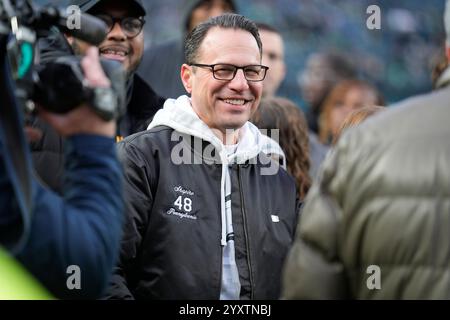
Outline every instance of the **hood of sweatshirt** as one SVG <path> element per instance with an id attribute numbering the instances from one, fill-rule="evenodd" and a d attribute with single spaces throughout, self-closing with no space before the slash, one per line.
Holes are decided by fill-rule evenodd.
<path id="1" fill-rule="evenodd" d="M 175 130 L 180 133 L 189 135 L 211 143 L 221 155 L 221 160 L 228 164 L 234 162 L 238 164 L 244 164 L 245 162 L 258 156 L 261 152 L 267 155 L 277 155 L 284 164 L 285 155 L 278 143 L 270 138 L 260 133 L 259 129 L 250 122 L 246 122 L 239 132 L 239 142 L 236 152 L 230 156 L 226 156 L 226 152 L 224 144 L 202 120 L 198 116 L 195 112 L 192 107 L 190 98 L 185 95 L 175 99 L 167 99 L 163 108 L 156 113 L 148 128 L 149 129 L 159 126 L 167 126 Z"/>

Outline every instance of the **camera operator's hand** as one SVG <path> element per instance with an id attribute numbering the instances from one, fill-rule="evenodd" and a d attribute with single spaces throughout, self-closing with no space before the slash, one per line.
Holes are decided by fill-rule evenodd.
<path id="1" fill-rule="evenodd" d="M 87 105 L 84 104 L 65 114 L 57 114 L 49 112 L 42 108 L 38 108 L 40 116 L 53 126 L 58 133 L 64 136 L 69 136 L 77 134 L 91 134 L 114 137 L 116 130 L 116 126 L 115 121 L 105 121 L 100 117 Z M 82 68 L 87 82 L 90 87 L 108 87 L 111 85 L 109 80 L 106 76 L 100 64 L 98 50 L 96 47 L 90 47 L 87 52 L 81 63 Z"/>

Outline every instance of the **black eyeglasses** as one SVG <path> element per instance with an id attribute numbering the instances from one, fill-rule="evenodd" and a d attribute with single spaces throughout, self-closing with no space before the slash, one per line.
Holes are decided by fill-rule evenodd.
<path id="1" fill-rule="evenodd" d="M 145 23 L 144 18 L 140 17 L 132 17 L 116 18 L 106 14 L 97 14 L 96 17 L 105 22 L 108 28 L 108 34 L 113 28 L 117 21 L 118 22 L 125 35 L 129 38 L 133 38 L 137 36 L 142 30 Z"/>
<path id="2" fill-rule="evenodd" d="M 269 67 L 261 65 L 251 65 L 240 67 L 234 65 L 226 64 L 213 64 L 209 65 L 205 64 L 189 64 L 193 66 L 205 68 L 210 68 L 212 71 L 214 79 L 220 80 L 229 81 L 233 80 L 236 75 L 238 70 L 242 68 L 246 81 L 256 82 L 262 81 L 265 79 L 266 73 Z"/>

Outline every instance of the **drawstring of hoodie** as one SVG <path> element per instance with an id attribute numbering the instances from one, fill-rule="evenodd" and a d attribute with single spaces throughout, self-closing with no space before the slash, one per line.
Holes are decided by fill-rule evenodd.
<path id="1" fill-rule="evenodd" d="M 222 170 L 221 179 L 221 187 L 220 185 L 221 191 L 221 245 L 226 247 L 227 243 L 226 239 L 227 233 L 226 204 L 225 186 L 226 180 L 226 175 L 228 174 L 227 169 L 228 171 L 227 164 L 228 166 L 227 159 L 227 153 L 225 148 L 222 148 L 220 154 Z"/>

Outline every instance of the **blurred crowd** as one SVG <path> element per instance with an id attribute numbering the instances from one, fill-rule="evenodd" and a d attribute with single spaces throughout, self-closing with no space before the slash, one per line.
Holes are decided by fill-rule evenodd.
<path id="1" fill-rule="evenodd" d="M 274 26 L 282 33 L 286 46 L 287 76 L 280 89 L 280 94 L 298 102 L 303 109 L 307 107 L 298 88 L 299 77 L 307 62 L 308 56 L 315 52 L 342 52 L 354 63 L 360 76 L 376 85 L 390 104 L 411 95 L 425 92 L 431 88 L 430 72 L 435 61 L 442 53 L 444 33 L 440 18 L 444 7 L 444 0 L 421 1 L 401 0 L 397 1 L 345 0 L 332 1 L 326 0 L 256 0 L 254 1 L 236 1 L 238 12 L 256 21 L 264 22 Z M 146 45 L 151 46 L 179 36 L 180 22 L 184 16 L 186 1 L 168 0 L 146 2 L 149 12 Z M 366 19 L 370 16 L 366 12 L 367 7 L 374 4 L 381 8 L 381 30 L 367 30 Z"/>
<path id="2" fill-rule="evenodd" d="M 443 54 L 444 31 L 440 20 L 444 7 L 445 0 L 432 0 L 424 2 L 417 0 L 400 0 L 396 1 L 380 0 L 249 0 L 235 0 L 237 11 L 255 21 L 267 23 L 275 27 L 282 33 L 286 47 L 287 76 L 278 93 L 295 101 L 305 110 L 307 106 L 298 86 L 309 56 L 316 52 L 333 52 L 344 53 L 355 65 L 360 76 L 377 86 L 383 94 L 387 102 L 393 103 L 411 95 L 425 92 L 431 89 L 431 70 Z M 171 0 L 145 1 L 148 16 L 146 26 L 145 47 L 155 46 L 179 37 L 190 1 Z M 378 5 L 381 10 L 381 30 L 368 30 L 365 22 L 369 16 L 365 10 L 371 5 Z M 67 0 L 39 0 L 38 3 L 67 3 Z"/>

